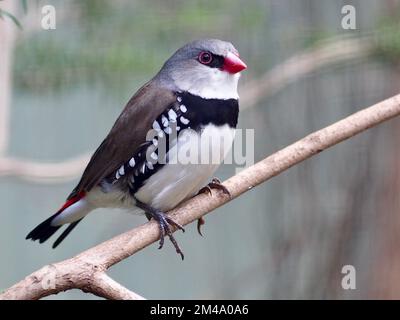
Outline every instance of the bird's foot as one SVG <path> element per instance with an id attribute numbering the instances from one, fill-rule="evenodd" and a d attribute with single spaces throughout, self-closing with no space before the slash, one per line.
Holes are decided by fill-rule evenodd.
<path id="1" fill-rule="evenodd" d="M 141 202 L 137 201 L 136 204 L 139 208 L 145 210 L 147 216 L 152 218 L 158 222 L 160 232 L 160 236 L 159 249 L 163 248 L 165 236 L 168 236 L 171 242 L 175 248 L 176 252 L 181 256 L 182 260 L 184 259 L 184 255 L 174 236 L 173 235 L 173 231 L 171 227 L 185 231 L 182 225 L 176 222 L 171 218 L 169 217 L 163 212 Z"/>
<path id="2" fill-rule="evenodd" d="M 181 249 L 172 233 L 171 226 L 181 230 L 184 232 L 185 231 L 183 227 L 183 226 L 176 222 L 165 214 L 165 213 L 158 211 L 153 214 L 152 218 L 158 222 L 161 236 L 160 235 L 159 249 L 163 248 L 164 243 L 164 239 L 165 235 L 167 235 L 174 246 L 177 253 L 181 256 L 182 260 L 184 259 L 184 255 Z"/>
<path id="3" fill-rule="evenodd" d="M 208 185 L 212 190 L 212 188 L 220 190 L 225 194 L 229 196 L 229 198 L 231 198 L 231 194 L 230 192 L 222 183 L 218 178 L 214 177 Z"/>
<path id="4" fill-rule="evenodd" d="M 214 177 L 209 184 L 199 190 L 198 194 L 205 193 L 206 193 L 211 196 L 212 192 L 211 190 L 214 189 L 221 190 L 222 192 L 230 197 L 231 197 L 231 193 L 229 191 L 222 183 L 218 178 Z"/>
<path id="5" fill-rule="evenodd" d="M 216 189 L 220 190 L 231 198 L 231 195 L 229 191 L 221 182 L 218 178 L 214 177 L 209 184 L 199 190 L 198 194 L 205 193 L 211 196 L 212 194 L 212 189 Z M 197 230 L 200 235 L 203 236 L 201 230 L 201 226 L 205 224 L 205 221 L 203 217 L 202 217 L 198 219 L 197 224 Z"/>

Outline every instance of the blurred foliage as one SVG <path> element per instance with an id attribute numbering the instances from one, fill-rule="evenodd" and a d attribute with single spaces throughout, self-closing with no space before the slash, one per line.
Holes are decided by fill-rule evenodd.
<path id="1" fill-rule="evenodd" d="M 112 14 L 112 5 L 110 1 L 104 0 L 87 0 L 83 1 L 75 0 L 75 3 L 80 7 L 81 14 L 84 19 L 99 22 L 103 22 L 103 19 L 109 17 L 110 14 Z"/>
<path id="2" fill-rule="evenodd" d="M 312 48 L 318 46 L 323 41 L 327 39 L 331 38 L 335 36 L 335 34 L 326 30 L 310 30 L 304 33 L 306 35 L 304 38 L 303 42 L 304 48 Z"/>
<path id="3" fill-rule="evenodd" d="M 117 2 L 112 4 L 105 0 L 73 1 L 73 9 L 79 16 L 76 21 L 63 21 L 58 15 L 57 28 L 54 32 L 35 32 L 18 45 L 16 52 L 15 75 L 15 85 L 20 88 L 38 90 L 57 89 L 77 82 L 100 81 L 108 87 L 129 81 L 132 77 L 141 78 L 155 72 L 165 60 L 167 52 L 172 53 L 176 48 L 173 41 L 176 34 L 183 35 L 192 40 L 194 34 L 201 38 L 205 33 L 215 37 L 215 30 L 228 33 L 233 32 L 244 35 L 261 24 L 266 18 L 266 10 L 256 3 L 239 6 L 232 6 L 230 1 L 226 0 L 215 2 L 203 1 L 197 2 L 171 1 L 159 2 L 149 7 L 145 1 L 121 4 Z M 78 28 L 75 33 L 80 35 L 80 39 L 70 37 L 70 29 L 65 27 L 65 23 L 73 24 L 72 28 Z M 76 81 L 69 81 L 72 77 Z"/>
<path id="4" fill-rule="evenodd" d="M 0 8 L 0 19 L 4 19 L 4 17 L 7 17 L 11 19 L 16 26 L 22 30 L 23 28 L 21 24 L 17 18 L 12 14 L 11 13 Z"/>
<path id="5" fill-rule="evenodd" d="M 154 74 L 164 61 L 166 57 L 176 49 L 176 34 L 181 39 L 180 43 L 207 35 L 214 37 L 226 34 L 234 34 L 245 39 L 252 32 L 263 28 L 268 18 L 268 9 L 260 2 L 252 2 L 240 1 L 233 6 L 231 1 L 186 1 L 170 0 L 154 3 L 151 7 L 142 1 L 125 3 L 96 0 L 80 1 L 76 0 L 71 3 L 73 13 L 77 13 L 77 17 L 71 20 L 57 17 L 57 30 L 50 32 L 33 32 L 26 40 L 19 43 L 16 51 L 15 76 L 15 85 L 20 88 L 38 90 L 53 90 L 75 85 L 79 82 L 84 83 L 100 82 L 112 92 L 115 86 L 130 86 L 132 79 L 145 80 L 149 74 Z M 398 17 L 392 16 L 379 24 L 375 36 L 378 56 L 397 62 L 400 52 L 400 23 Z M 315 46 L 322 40 L 335 36 L 331 29 L 305 29 L 299 42 L 306 48 Z M 71 28 L 75 28 L 74 32 L 70 32 Z"/>
<path id="6" fill-rule="evenodd" d="M 383 60 L 392 62 L 398 64 L 400 63 L 400 13 L 393 16 L 388 17 L 380 22 L 379 24 L 374 38 L 376 46 L 376 55 Z"/>
<path id="7" fill-rule="evenodd" d="M 0 19 L 4 19 L 4 17 L 8 17 L 20 30 L 23 30 L 23 27 L 20 22 L 18 18 L 13 14 L 7 11 L 0 8 Z M 27 0 L 21 0 L 21 4 L 24 12 L 26 15 L 28 8 Z M 0 1 L 4 1 L 2 0 L 0 0 Z"/>

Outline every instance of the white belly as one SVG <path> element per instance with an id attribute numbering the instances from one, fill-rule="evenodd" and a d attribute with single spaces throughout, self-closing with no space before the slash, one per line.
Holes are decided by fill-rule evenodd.
<path id="1" fill-rule="evenodd" d="M 222 126 L 208 125 L 199 134 L 192 130 L 185 130 L 178 136 L 178 143 L 168 152 L 168 163 L 162 167 L 159 171 L 150 177 L 135 195 L 137 199 L 155 208 L 165 211 L 169 210 L 177 206 L 182 201 L 195 195 L 201 188 L 207 184 L 225 157 L 232 145 L 235 130 L 226 125 Z"/>

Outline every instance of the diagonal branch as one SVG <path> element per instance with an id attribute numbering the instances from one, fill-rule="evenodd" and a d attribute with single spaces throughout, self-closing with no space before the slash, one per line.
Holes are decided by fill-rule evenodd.
<path id="1" fill-rule="evenodd" d="M 103 297 L 119 299 L 126 298 L 142 298 L 122 287 L 106 276 L 105 272 L 108 268 L 153 243 L 159 238 L 159 232 L 157 224 L 152 221 L 132 230 L 117 236 L 82 253 L 73 258 L 51 265 L 42 268 L 8 289 L 0 295 L 0 299 L 36 299 L 70 289 L 77 288 Z M 315 132 L 279 151 L 225 181 L 224 184 L 234 198 L 277 175 L 293 166 L 338 143 L 392 118 L 400 114 L 400 94 L 395 96 L 356 113 L 325 128 Z M 185 225 L 198 219 L 209 212 L 231 200 L 220 192 L 211 197 L 205 194 L 201 194 L 189 200 L 170 212 L 176 222 Z M 53 286 L 48 285 L 46 281 L 52 271 Z"/>

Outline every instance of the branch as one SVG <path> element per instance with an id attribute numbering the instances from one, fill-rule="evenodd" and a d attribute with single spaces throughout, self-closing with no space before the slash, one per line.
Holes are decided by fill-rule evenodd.
<path id="1" fill-rule="evenodd" d="M 82 259 L 77 256 L 59 263 L 47 265 L 29 276 L 0 295 L 0 300 L 9 300 L 13 299 L 24 300 L 35 300 L 53 294 L 72 289 L 79 289 L 85 292 L 89 292 L 103 298 L 117 300 L 127 299 L 132 300 L 143 300 L 144 298 L 122 286 L 106 275 L 103 269 L 86 260 Z"/>
<path id="2" fill-rule="evenodd" d="M 90 157 L 90 154 L 83 154 L 75 158 L 60 162 L 50 163 L 46 163 L 26 160 L 10 157 L 0 157 L 0 176 L 8 176 L 13 175 L 24 179 L 28 181 L 47 183 L 52 182 L 63 182 L 74 179 L 79 173 L 81 173 L 89 161 Z"/>
<path id="3" fill-rule="evenodd" d="M 13 286 L 0 295 L 0 299 L 36 299 L 70 289 L 76 288 L 107 298 L 141 298 L 139 296 L 122 287 L 106 276 L 104 272 L 113 265 L 130 256 L 158 240 L 159 236 L 159 230 L 156 222 L 151 221 L 130 231 L 126 232 L 96 246 L 68 260 L 44 267 Z M 315 132 L 279 151 L 223 182 L 231 194 L 233 199 L 295 165 L 336 144 L 396 116 L 400 115 L 400 94 L 395 96 L 356 113 L 325 128 Z M 205 194 L 201 194 L 187 201 L 177 208 L 169 212 L 176 222 L 185 225 L 194 221 L 231 200 L 219 191 L 211 197 Z M 45 279 L 53 271 L 54 285 L 50 287 L 43 285 Z"/>

